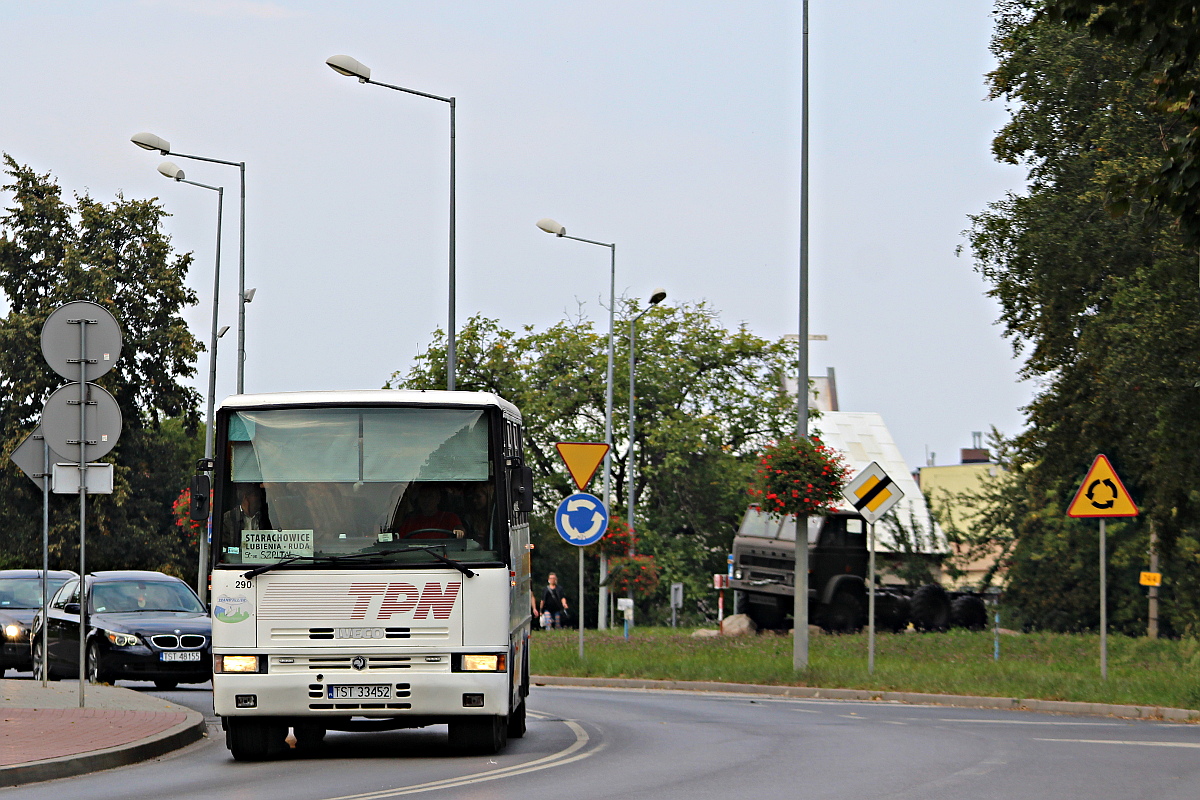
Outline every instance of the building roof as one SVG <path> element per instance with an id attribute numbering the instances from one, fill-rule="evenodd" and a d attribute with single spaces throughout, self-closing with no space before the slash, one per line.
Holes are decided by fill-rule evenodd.
<path id="1" fill-rule="evenodd" d="M 918 552 L 943 553 L 949 550 L 944 534 L 931 516 L 924 498 L 908 466 L 880 414 L 872 412 L 826 411 L 809 425 L 814 431 L 819 433 L 823 442 L 841 452 L 851 471 L 851 478 L 872 462 L 877 462 L 904 495 L 894 509 L 905 528 L 916 528 L 921 545 L 916 548 Z M 894 552 L 903 551 L 891 526 L 885 523 L 876 525 L 876 551 L 881 552 Z M 850 506 L 843 504 L 838 509 L 850 510 Z"/>

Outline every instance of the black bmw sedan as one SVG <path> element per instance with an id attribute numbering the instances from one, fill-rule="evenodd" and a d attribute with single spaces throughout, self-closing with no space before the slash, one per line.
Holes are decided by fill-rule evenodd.
<path id="1" fill-rule="evenodd" d="M 0 570 L 0 678 L 9 669 L 25 671 L 31 670 L 30 643 L 30 631 L 35 614 L 42 606 L 42 587 L 41 570 Z M 51 596 L 69 579 L 76 577 L 75 572 L 50 570 L 48 574 L 49 592 Z"/>
<path id="2" fill-rule="evenodd" d="M 190 586 L 178 579 L 159 572 L 141 571 L 94 572 L 86 578 L 86 593 L 89 599 L 86 640 L 87 676 L 92 683 L 109 683 L 118 679 L 152 681 L 158 688 L 173 688 L 180 683 L 202 683 L 211 679 L 211 624 L 206 609 Z M 63 585 L 50 603 L 48 628 L 49 650 L 47 659 L 42 652 L 39 618 L 34 621 L 32 648 L 35 675 L 40 678 L 44 668 L 51 679 L 79 674 L 80 590 L 78 578 Z"/>

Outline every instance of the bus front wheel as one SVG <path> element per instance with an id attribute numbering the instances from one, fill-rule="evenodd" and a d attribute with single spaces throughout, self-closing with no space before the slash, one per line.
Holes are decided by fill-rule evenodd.
<path id="1" fill-rule="evenodd" d="M 508 725 L 508 717 L 497 715 L 466 717 L 452 721 L 448 724 L 449 732 L 449 742 L 452 748 L 461 752 L 484 755 L 495 754 L 504 748 L 507 743 Z"/>
<path id="2" fill-rule="evenodd" d="M 236 761 L 258 761 L 277 757 L 287 750 L 286 736 L 288 730 L 286 726 L 268 718 L 230 717 L 226 719 L 226 744 Z"/>

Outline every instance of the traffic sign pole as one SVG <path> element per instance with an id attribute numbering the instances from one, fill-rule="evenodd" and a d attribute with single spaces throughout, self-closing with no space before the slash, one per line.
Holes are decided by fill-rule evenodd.
<path id="1" fill-rule="evenodd" d="M 48 608 L 49 604 L 48 553 L 49 505 L 50 481 L 50 448 L 44 436 L 42 436 L 43 466 L 42 486 L 43 494 L 42 535 L 43 552 L 42 593 L 42 607 L 41 611 L 42 627 L 41 633 L 43 661 L 45 665 L 42 670 L 43 674 L 42 683 L 44 688 L 48 686 Z"/>
<path id="2" fill-rule="evenodd" d="M 87 630 L 86 623 L 88 604 L 85 563 L 87 471 L 88 454 L 87 449 L 87 430 L 86 419 L 88 382 L 87 381 L 87 334 L 88 320 L 81 316 L 78 320 L 67 320 L 79 325 L 79 442 L 79 532 L 80 542 L 79 561 L 80 567 L 79 610 L 79 707 L 83 708 L 85 704 Z M 47 665 L 49 657 L 46 653 Z"/>
<path id="3" fill-rule="evenodd" d="M 874 673 L 876 641 L 875 637 L 876 629 L 875 600 L 875 524 L 872 520 L 869 524 L 869 575 L 868 598 L 868 640 L 869 644 L 868 661 L 868 671 L 870 675 Z"/>
<path id="4" fill-rule="evenodd" d="M 1099 528 L 1100 612 L 1100 667 L 1102 680 L 1107 680 L 1107 615 L 1106 592 L 1106 519 L 1100 517 Z"/>

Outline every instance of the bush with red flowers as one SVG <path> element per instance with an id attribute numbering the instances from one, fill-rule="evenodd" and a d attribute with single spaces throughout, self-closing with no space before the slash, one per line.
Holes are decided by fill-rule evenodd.
<path id="1" fill-rule="evenodd" d="M 189 544 L 194 544 L 200 541 L 200 532 L 207 529 L 207 523 L 193 521 L 190 517 L 190 510 L 191 492 L 190 487 L 185 487 L 180 493 L 172 505 L 172 509 L 176 525 L 186 532 L 186 539 Z M 212 496 L 210 490 L 210 504 Z"/>
<path id="2" fill-rule="evenodd" d="M 636 548 L 637 539 L 629 525 L 620 516 L 612 515 L 610 517 L 607 531 L 598 543 L 603 554 L 611 558 L 615 557 L 626 556 L 632 548 Z"/>
<path id="3" fill-rule="evenodd" d="M 814 516 L 828 514 L 841 499 L 841 491 L 847 480 L 848 468 L 839 453 L 821 442 L 817 435 L 802 439 L 788 439 L 767 447 L 763 453 L 749 491 L 764 512 L 783 515 Z"/>
<path id="4" fill-rule="evenodd" d="M 605 584 L 612 590 L 620 594 L 627 594 L 631 588 L 635 598 L 645 598 L 652 594 L 660 583 L 660 571 L 653 555 L 638 554 L 633 556 L 624 555 L 613 557 L 609 564 L 609 574 Z"/>

